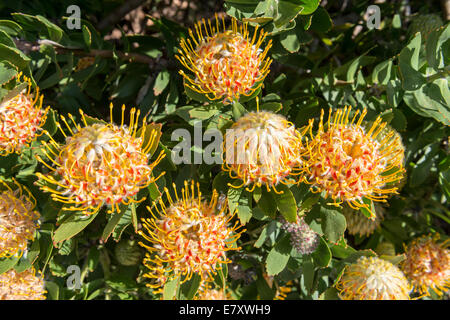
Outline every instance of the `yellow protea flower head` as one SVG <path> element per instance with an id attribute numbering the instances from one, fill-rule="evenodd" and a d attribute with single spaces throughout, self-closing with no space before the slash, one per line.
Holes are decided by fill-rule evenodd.
<path id="1" fill-rule="evenodd" d="M 361 212 L 358 210 L 353 209 L 349 206 L 344 206 L 342 213 L 343 213 L 346 219 L 348 233 L 351 235 L 358 235 L 362 237 L 371 235 L 380 225 L 383 219 L 385 214 L 385 209 L 381 206 L 375 203 L 375 219 L 371 219 L 367 217 Z"/>
<path id="2" fill-rule="evenodd" d="M 35 231 L 38 227 L 38 221 L 40 214 L 34 209 L 36 205 L 36 200 L 27 188 L 22 186 L 14 180 L 14 187 L 11 187 L 6 183 L 0 180 L 0 186 L 2 190 L 0 192 L 0 258 L 9 257 L 19 254 L 21 255 L 27 247 L 27 242 L 34 239 L 34 235 Z"/>
<path id="3" fill-rule="evenodd" d="M 254 185 L 247 191 L 253 191 L 255 187 L 265 186 L 269 192 L 272 187 L 276 193 L 276 186 L 280 183 L 286 184 L 294 181 L 289 177 L 301 174 L 303 165 L 302 156 L 305 151 L 302 141 L 302 136 L 306 131 L 299 132 L 292 123 L 282 116 L 268 111 L 249 112 L 237 120 L 226 133 L 224 144 L 225 158 L 221 169 L 228 172 L 231 178 L 240 179 L 243 184 L 238 187 Z"/>
<path id="4" fill-rule="evenodd" d="M 34 267 L 19 273 L 13 269 L 0 274 L 0 300 L 46 300 L 45 294 L 44 283 L 42 277 L 36 276 Z"/>
<path id="5" fill-rule="evenodd" d="M 293 290 L 294 285 L 293 281 L 289 281 L 283 286 L 281 286 L 277 287 L 276 293 L 274 299 L 275 300 L 286 300 L 287 297 L 289 293 L 291 293 Z"/>
<path id="6" fill-rule="evenodd" d="M 379 140 L 378 135 L 383 131 L 386 125 L 379 116 L 375 121 L 366 126 L 362 123 L 367 112 L 365 109 L 361 114 L 357 109 L 351 121 L 349 118 L 351 107 L 336 110 L 333 117 L 330 109 L 328 121 L 324 127 L 323 120 L 324 113 L 322 109 L 318 131 L 315 136 L 311 133 L 312 140 L 308 144 L 308 161 L 306 182 L 312 185 L 312 192 L 325 192 L 325 198 L 331 197 L 334 205 L 338 206 L 344 202 L 348 203 L 352 208 L 357 209 L 364 207 L 370 210 L 369 205 L 363 203 L 363 198 L 378 201 L 385 202 L 389 194 L 396 193 L 397 189 L 392 183 L 401 179 L 404 171 L 403 166 L 404 151 L 399 136 L 395 137 L 393 131 L 386 132 L 383 138 Z M 376 219 L 375 213 L 372 212 L 372 219 Z M 310 120 L 311 126 L 314 120 Z"/>
<path id="7" fill-rule="evenodd" d="M 415 291 L 424 296 L 429 295 L 431 289 L 440 295 L 446 292 L 450 287 L 450 251 L 448 248 L 450 242 L 448 240 L 442 242 L 438 241 L 440 237 L 439 233 L 433 236 L 429 235 L 420 237 L 412 241 L 405 249 L 406 259 L 401 263 L 401 268 L 413 286 Z"/>
<path id="8" fill-rule="evenodd" d="M 49 143 L 43 142 L 44 146 L 42 151 L 50 161 L 50 164 L 37 157 L 51 172 L 47 174 L 36 173 L 38 177 L 51 185 L 42 185 L 40 189 L 52 193 L 53 200 L 68 204 L 62 209 L 72 211 L 80 211 L 86 214 L 92 214 L 96 212 L 105 204 L 111 207 L 109 213 L 120 211 L 119 204 L 127 204 L 131 202 L 140 202 L 146 199 L 137 200 L 133 198 L 141 188 L 145 188 L 160 177 L 154 178 L 152 174 L 154 168 L 165 155 L 162 151 L 155 161 L 149 164 L 150 156 L 149 152 L 158 134 L 156 130 L 152 129 L 149 135 L 150 139 L 145 139 L 148 126 L 143 118 L 141 132 L 137 135 L 138 120 L 140 112 L 133 108 L 130 114 L 130 126 L 124 125 L 124 114 L 125 106 L 122 106 L 122 120 L 120 126 L 113 124 L 112 105 L 111 103 L 111 123 L 97 121 L 92 124 L 92 118 L 87 118 L 80 109 L 80 113 L 85 127 L 76 123 L 73 116 L 69 114 L 73 127 L 69 125 L 64 116 L 60 116 L 70 133 L 66 134 L 58 122 L 57 126 L 66 138 L 64 144 L 59 144 L 46 132 L 50 139 Z"/>
<path id="9" fill-rule="evenodd" d="M 45 123 L 49 107 L 42 110 L 43 95 L 39 93 L 38 86 L 33 93 L 32 91 L 30 78 L 23 76 L 24 82 L 28 83 L 28 87 L 13 97 L 0 103 L 0 156 L 4 156 L 14 152 L 20 153 L 23 147 L 27 146 L 38 136 L 43 133 L 41 127 Z M 19 74 L 19 81 L 22 75 Z"/>
<path id="10" fill-rule="evenodd" d="M 343 300 L 410 300 L 409 294 L 411 288 L 405 276 L 398 267 L 387 261 L 376 257 L 368 257 L 362 256 L 354 263 L 345 267 L 344 271 L 336 286 L 339 292 L 339 297 Z"/>
<path id="11" fill-rule="evenodd" d="M 233 245 L 245 230 L 237 231 L 241 227 L 238 220 L 231 227 L 229 224 L 235 213 L 229 215 L 226 203 L 226 198 L 220 197 L 214 189 L 210 202 L 203 200 L 198 184 L 185 182 L 180 198 L 177 193 L 175 185 L 173 185 L 175 198 L 171 197 L 169 190 L 165 187 L 165 193 L 169 202 L 167 206 L 160 197 L 159 206 L 155 203 L 153 209 L 148 207 L 153 218 L 143 219 L 143 229 L 138 233 L 151 244 L 138 243 L 147 250 L 143 263 L 151 271 L 143 276 L 152 279 L 151 283 L 147 284 L 150 288 L 161 289 L 167 281 L 180 277 L 181 282 L 189 281 L 194 273 L 198 274 L 204 282 L 213 280 L 213 275 L 221 268 L 220 264 L 230 262 L 225 255 L 226 251 L 241 249 Z"/>
<path id="12" fill-rule="evenodd" d="M 236 19 L 232 18 L 231 29 L 226 29 L 224 19 L 220 21 L 216 13 L 216 20 L 211 22 L 203 20 L 194 25 L 195 33 L 189 28 L 190 39 L 181 39 L 179 53 L 176 57 L 186 69 L 190 70 L 190 76 L 181 70 L 180 74 L 184 77 L 186 86 L 192 90 L 205 96 L 211 100 L 222 99 L 226 104 L 238 100 L 241 95 L 250 96 L 261 87 L 263 80 L 267 76 L 272 60 L 265 57 L 272 44 L 271 39 L 263 51 L 260 47 L 268 34 L 261 29 L 258 36 L 258 25 L 251 36 L 246 22 L 238 26 Z"/>

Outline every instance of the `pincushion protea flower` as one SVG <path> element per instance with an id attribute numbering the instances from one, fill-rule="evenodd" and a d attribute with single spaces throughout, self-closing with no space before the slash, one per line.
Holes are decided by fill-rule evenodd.
<path id="1" fill-rule="evenodd" d="M 19 273 L 13 269 L 0 274 L 0 300 L 46 300 L 45 294 L 46 292 L 44 289 L 44 282 L 42 278 L 35 275 L 35 269 L 33 268 Z"/>
<path id="2" fill-rule="evenodd" d="M 369 206 L 363 202 L 365 198 L 375 201 L 385 202 L 389 194 L 396 193 L 397 187 L 390 184 L 401 179 L 404 171 L 403 167 L 404 149 L 399 138 L 394 136 L 393 132 L 386 132 L 382 139 L 377 138 L 386 125 L 379 116 L 367 129 L 363 125 L 363 121 L 366 114 L 366 109 L 361 113 L 358 120 L 359 110 L 357 110 L 350 122 L 349 118 L 351 107 L 346 107 L 342 109 L 338 109 L 333 118 L 331 108 L 326 126 L 323 125 L 323 109 L 321 114 L 318 132 L 315 136 L 311 133 L 312 140 L 308 145 L 308 164 L 305 182 L 311 184 L 314 192 L 325 192 L 325 197 L 331 197 L 334 205 L 338 206 L 345 201 L 354 209 L 364 207 L 370 210 Z M 375 219 L 373 211 L 370 218 Z M 310 120 L 311 126 L 314 120 Z"/>
<path id="3" fill-rule="evenodd" d="M 226 29 L 224 19 L 220 22 L 216 13 L 215 23 L 204 19 L 195 25 L 195 33 L 189 28 L 190 39 L 182 39 L 180 43 L 181 49 L 176 57 L 186 69 L 194 75 L 189 75 L 181 70 L 180 74 L 184 77 L 186 86 L 195 92 L 205 95 L 209 100 L 223 99 L 225 104 L 239 99 L 240 95 L 249 96 L 262 86 L 262 82 L 268 73 L 271 60 L 266 55 L 272 44 L 271 39 L 264 50 L 259 48 L 268 34 L 261 30 L 258 37 L 258 26 L 256 26 L 253 36 L 251 36 L 246 22 L 238 27 L 237 22 L 233 17 L 230 31 Z"/>
<path id="4" fill-rule="evenodd" d="M 336 287 L 338 289 L 340 298 L 344 300 L 410 300 L 409 294 L 411 288 L 406 278 L 399 268 L 387 261 L 376 257 L 368 257 L 362 256 L 354 263 L 345 267 L 344 271 L 337 284 Z"/>
<path id="5" fill-rule="evenodd" d="M 28 146 L 35 138 L 41 134 L 41 126 L 45 123 L 49 107 L 42 109 L 43 96 L 39 92 L 38 86 L 33 94 L 31 90 L 31 82 L 27 77 L 23 76 L 23 80 L 28 83 L 28 88 L 22 92 L 11 98 L 4 101 L 0 104 L 0 155 L 3 156 L 14 152 L 19 153 L 23 147 Z M 19 73 L 18 79 L 19 81 L 22 75 Z"/>
<path id="6" fill-rule="evenodd" d="M 4 190 L 0 192 L 0 258 L 9 257 L 13 256 L 26 250 L 28 240 L 33 240 L 35 231 L 38 227 L 37 221 L 40 216 L 38 212 L 34 210 L 36 203 L 35 199 L 28 189 L 22 186 L 14 180 L 16 188 L 12 188 L 7 184 L 0 180 L 0 184 Z"/>
<path id="7" fill-rule="evenodd" d="M 213 275 L 221 268 L 220 264 L 230 262 L 225 255 L 226 251 L 241 249 L 230 245 L 236 242 L 243 230 L 238 231 L 240 227 L 238 220 L 233 226 L 228 226 L 235 213 L 229 214 L 225 202 L 218 204 L 219 196 L 214 190 L 210 202 L 203 200 L 198 183 L 196 193 L 194 181 L 189 184 L 186 180 L 182 191 L 181 198 L 179 198 L 174 184 L 175 199 L 172 198 L 167 187 L 165 191 L 169 202 L 167 206 L 160 197 L 159 203 L 160 209 L 155 202 L 154 209 L 148 208 L 153 217 L 142 220 L 144 229 L 138 233 L 152 245 L 138 243 L 148 250 L 143 263 L 151 271 L 144 276 L 154 280 L 147 286 L 157 289 L 161 289 L 168 280 L 180 277 L 182 282 L 188 281 L 195 272 L 206 282 L 212 280 Z"/>
<path id="8" fill-rule="evenodd" d="M 232 296 L 226 290 L 226 288 L 214 288 L 210 283 L 206 282 L 207 283 L 201 283 L 197 291 L 196 295 L 195 300 L 233 300 Z"/>
<path id="9" fill-rule="evenodd" d="M 362 237 L 371 235 L 380 225 L 384 217 L 385 210 L 382 206 L 375 204 L 375 219 L 370 219 L 363 214 L 359 210 L 355 210 L 348 206 L 344 206 L 342 213 L 343 213 L 346 219 L 347 225 L 347 229 L 350 235 L 358 235 Z"/>
<path id="10" fill-rule="evenodd" d="M 302 136 L 307 129 L 301 132 L 297 131 L 294 125 L 281 115 L 266 111 L 259 111 L 249 113 L 238 119 L 226 133 L 224 146 L 225 156 L 222 169 L 228 172 L 231 178 L 240 179 L 243 183 L 239 186 L 232 186 L 237 188 L 253 185 L 252 189 L 246 188 L 251 192 L 257 186 L 265 185 L 269 192 L 272 187 L 277 194 L 276 186 L 280 183 L 286 184 L 294 181 L 289 177 L 302 174 L 302 156 L 305 151 L 302 141 Z"/>
<path id="11" fill-rule="evenodd" d="M 145 123 L 145 116 L 142 122 L 143 128 L 140 134 L 137 134 L 137 128 L 140 111 L 133 108 L 130 115 L 130 126 L 124 125 L 124 114 L 125 106 L 122 107 L 122 118 L 120 126 L 115 125 L 112 120 L 112 103 L 110 107 L 111 117 L 111 123 L 100 122 L 88 124 L 85 114 L 79 110 L 85 127 L 76 123 L 72 115 L 68 115 L 74 126 L 73 129 L 62 115 L 61 118 L 71 135 L 66 135 L 59 122 L 57 126 L 66 138 L 65 144 L 59 144 L 46 132 L 50 139 L 49 143 L 42 142 L 45 147 L 42 151 L 50 161 L 50 165 L 39 157 L 36 158 L 52 171 L 45 175 L 37 172 L 38 177 L 50 184 L 41 186 L 42 190 L 52 193 L 53 200 L 68 204 L 62 209 L 72 211 L 80 211 L 86 214 L 92 214 L 96 212 L 105 204 L 111 206 L 110 213 L 116 211 L 120 212 L 119 204 L 128 204 L 132 202 L 140 202 L 146 199 L 137 200 L 133 198 L 141 188 L 145 188 L 160 177 L 154 178 L 151 172 L 166 154 L 161 153 L 154 162 L 149 164 L 149 152 L 158 134 L 156 130 L 151 130 L 149 140 L 145 141 L 147 127 Z"/>
<path id="12" fill-rule="evenodd" d="M 415 291 L 424 296 L 429 295 L 431 289 L 440 295 L 446 292 L 450 287 L 450 259 L 449 240 L 439 242 L 440 235 L 436 234 L 433 236 L 429 235 L 420 237 L 412 241 L 405 249 L 406 258 L 401 264 L 401 268 L 413 286 Z"/>

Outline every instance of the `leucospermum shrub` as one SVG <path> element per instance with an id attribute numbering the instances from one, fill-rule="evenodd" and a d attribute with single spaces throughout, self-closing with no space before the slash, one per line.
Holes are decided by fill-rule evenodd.
<path id="1" fill-rule="evenodd" d="M 443 300 L 449 297 L 449 257 L 448 252 L 450 181 L 449 33 L 448 14 L 436 3 L 386 1 L 380 4 L 380 24 L 371 29 L 365 5 L 349 2 L 308 0 L 296 1 L 141 1 L 130 15 L 130 2 L 98 0 L 80 4 L 80 26 L 75 28 L 62 1 L 49 0 L 40 2 L 10 1 L 0 7 L 0 299 L 144 300 L 280 300 L 313 299 L 356 300 Z"/>

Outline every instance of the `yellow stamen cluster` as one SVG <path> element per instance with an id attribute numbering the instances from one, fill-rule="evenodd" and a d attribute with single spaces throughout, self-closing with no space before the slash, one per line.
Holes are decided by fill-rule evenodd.
<path id="1" fill-rule="evenodd" d="M 0 192 L 0 258 L 9 257 L 13 256 L 26 250 L 28 240 L 33 240 L 35 231 L 38 227 L 38 220 L 40 216 L 38 212 L 34 210 L 37 202 L 28 189 L 22 186 L 14 180 L 15 185 L 18 187 L 14 189 L 0 179 L 0 183 L 4 190 Z M 26 194 L 23 192 L 25 190 Z"/>
<path id="2" fill-rule="evenodd" d="M 375 219 L 370 219 L 361 212 L 359 210 L 355 210 L 348 206 L 344 206 L 342 213 L 343 213 L 346 219 L 348 233 L 351 235 L 358 235 L 362 237 L 371 235 L 380 225 L 384 217 L 385 209 L 381 206 L 375 203 Z"/>
<path id="3" fill-rule="evenodd" d="M 302 174 L 302 156 L 305 151 L 302 141 L 302 136 L 306 131 L 300 133 L 291 122 L 287 121 L 283 116 L 266 111 L 251 112 L 238 119 L 226 133 L 224 142 L 225 158 L 222 166 L 223 170 L 229 172 L 230 178 L 242 180 L 242 185 L 238 187 L 253 185 L 249 191 L 253 191 L 255 187 L 265 185 L 269 192 L 272 187 L 276 193 L 275 186 L 281 183 L 286 184 L 292 182 L 290 176 Z"/>
<path id="4" fill-rule="evenodd" d="M 376 257 L 368 257 L 362 256 L 354 263 L 345 267 L 345 269 L 336 286 L 339 291 L 339 295 L 342 300 L 410 300 L 409 294 L 411 288 L 406 278 L 399 268 L 387 261 Z"/>
<path id="5" fill-rule="evenodd" d="M 415 291 L 424 296 L 429 295 L 431 289 L 438 294 L 441 295 L 450 289 L 450 259 L 449 240 L 443 242 L 439 242 L 440 235 L 436 234 L 433 236 L 423 236 L 412 241 L 410 245 L 405 248 L 406 259 L 402 262 L 401 267 L 403 271 L 413 286 Z"/>
<path id="6" fill-rule="evenodd" d="M 50 184 L 41 186 L 42 190 L 52 193 L 53 200 L 65 203 L 64 210 L 84 212 L 86 214 L 92 214 L 96 212 L 105 204 L 112 207 L 109 212 L 120 211 L 119 204 L 127 204 L 131 202 L 140 202 L 146 199 L 137 200 L 133 199 L 140 189 L 146 187 L 158 179 L 153 177 L 152 171 L 165 155 L 162 151 L 153 163 L 149 164 L 150 155 L 148 154 L 158 134 L 156 130 L 151 130 L 150 139 L 146 139 L 146 118 L 143 119 L 141 133 L 137 134 L 138 119 L 140 112 L 133 108 L 131 112 L 130 126 L 124 125 L 124 114 L 125 106 L 122 107 L 122 120 L 120 126 L 113 124 L 112 109 L 111 104 L 111 123 L 88 123 L 92 118 L 87 118 L 80 109 L 84 127 L 76 123 L 72 115 L 68 115 L 74 126 L 73 129 L 62 115 L 61 118 L 70 132 L 70 136 L 66 134 L 58 122 L 57 126 L 66 138 L 65 144 L 59 144 L 49 135 L 50 139 L 49 143 L 44 143 L 42 151 L 52 163 L 48 164 L 39 157 L 38 158 L 51 172 L 45 175 L 37 173 L 38 177 Z"/>
<path id="7" fill-rule="evenodd" d="M 189 28 L 190 39 L 182 39 L 180 43 L 181 49 L 176 57 L 186 69 L 192 72 L 193 76 L 180 71 L 185 80 L 185 85 L 196 92 L 205 95 L 209 100 L 223 99 L 225 104 L 239 99 L 240 95 L 249 96 L 261 87 L 263 80 L 267 76 L 271 62 L 271 58 L 266 58 L 267 53 L 271 46 L 271 39 L 263 52 L 260 47 L 267 35 L 262 29 L 259 34 L 257 25 L 251 39 L 247 22 L 239 26 L 233 17 L 230 31 L 226 29 L 224 19 L 220 22 L 216 14 L 215 23 L 204 19 L 195 25 L 195 33 Z"/>
<path id="8" fill-rule="evenodd" d="M 154 210 L 148 208 L 153 218 L 142 219 L 144 229 L 138 233 L 151 244 L 138 243 L 148 250 L 143 263 L 151 271 L 143 276 L 154 280 L 147 286 L 157 289 L 162 288 L 167 281 L 180 277 L 182 282 L 188 281 L 194 273 L 200 275 L 203 281 L 211 281 L 215 273 L 221 268 L 220 264 L 231 262 L 226 257 L 225 252 L 231 250 L 239 250 L 240 248 L 232 246 L 245 230 L 237 231 L 241 227 L 238 220 L 232 226 L 228 226 L 235 213 L 229 215 L 225 199 L 219 198 L 215 190 L 210 201 L 203 201 L 198 183 L 196 189 L 193 181 L 189 184 L 186 180 L 180 199 L 173 184 L 175 199 L 172 198 L 167 187 L 165 191 L 169 202 L 167 206 L 160 197 L 159 206 L 155 203 Z"/>
<path id="9" fill-rule="evenodd" d="M 33 268 L 19 273 L 12 269 L 4 273 L 0 274 L 0 300 L 44 300 L 46 299 L 45 295 L 44 282 L 42 278 L 35 275 L 35 270 Z"/>
<path id="10" fill-rule="evenodd" d="M 22 149 L 30 144 L 37 136 L 41 134 L 41 128 L 46 120 L 48 109 L 42 109 L 43 95 L 39 94 L 39 88 L 37 88 L 33 94 L 31 91 L 31 82 L 27 77 L 22 77 L 28 84 L 26 91 L 20 93 L 10 99 L 3 101 L 0 105 L 0 155 L 3 156 L 14 152 L 19 153 Z"/>
<path id="11" fill-rule="evenodd" d="M 336 110 L 333 118 L 331 108 L 325 128 L 323 122 L 323 109 L 321 114 L 318 132 L 315 136 L 311 133 L 312 140 L 308 145 L 308 178 L 304 181 L 312 185 L 313 192 L 325 192 L 325 198 L 331 197 L 334 205 L 338 206 L 345 201 L 354 209 L 364 207 L 370 210 L 369 206 L 363 202 L 363 198 L 384 202 L 390 193 L 396 193 L 397 187 L 387 185 L 401 179 L 404 170 L 402 164 L 404 156 L 399 137 L 395 137 L 392 131 L 385 134 L 383 139 L 377 138 L 386 125 L 379 116 L 367 129 L 363 126 L 363 121 L 366 114 L 366 109 L 360 114 L 358 109 L 350 122 L 349 118 L 351 107 Z M 372 220 L 376 215 L 372 213 Z M 311 125 L 314 120 L 310 120 Z"/>

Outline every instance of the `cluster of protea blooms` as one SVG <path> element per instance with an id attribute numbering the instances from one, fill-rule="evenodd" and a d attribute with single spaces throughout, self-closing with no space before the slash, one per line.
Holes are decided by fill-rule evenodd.
<path id="1" fill-rule="evenodd" d="M 212 100 L 222 99 L 223 103 L 230 103 L 237 100 L 242 96 L 250 96 L 261 87 L 263 81 L 269 71 L 271 59 L 266 57 L 271 45 L 270 39 L 264 50 L 259 49 L 268 34 L 262 30 L 258 34 L 258 26 L 251 35 L 246 22 L 238 26 L 237 22 L 233 17 L 230 30 L 225 25 L 224 18 L 219 19 L 216 13 L 215 21 L 203 19 L 194 26 L 194 31 L 189 29 L 190 38 L 181 40 L 179 54 L 175 56 L 188 71 L 189 75 L 181 70 L 180 74 L 184 77 L 186 87 Z"/>
<path id="2" fill-rule="evenodd" d="M 222 267 L 222 265 L 231 262 L 226 256 L 227 251 L 241 249 L 235 245 L 244 230 L 238 221 L 232 222 L 235 212 L 230 213 L 226 202 L 226 198 L 219 196 L 217 192 L 213 191 L 210 201 L 203 199 L 198 183 L 185 181 L 179 197 L 175 184 L 172 193 L 165 187 L 165 193 L 168 201 L 167 205 L 160 197 L 158 206 L 155 202 L 152 208 L 147 207 L 152 216 L 143 220 L 143 229 L 138 233 L 147 241 L 138 243 L 147 250 L 143 263 L 150 271 L 144 276 L 152 280 L 146 285 L 155 289 L 155 293 L 159 292 L 167 281 L 178 279 L 182 283 L 191 279 L 194 274 L 200 275 L 202 283 L 207 283 L 213 281 L 213 277 Z"/>
<path id="3" fill-rule="evenodd" d="M 153 128 L 147 133 L 146 118 L 142 119 L 142 127 L 139 134 L 138 129 L 140 111 L 133 108 L 130 113 L 130 123 L 127 127 L 124 123 L 125 106 L 122 106 L 122 114 L 120 126 L 113 123 L 113 107 L 111 103 L 110 108 L 110 123 L 90 119 L 80 110 L 82 124 L 77 123 L 72 115 L 68 115 L 72 125 L 61 115 L 61 119 L 68 132 L 64 130 L 60 122 L 56 122 L 59 130 L 65 137 L 65 143 L 58 143 L 45 131 L 50 140 L 47 144 L 44 140 L 42 151 L 47 157 L 47 162 L 38 156 L 38 160 L 50 170 L 48 174 L 37 173 L 38 177 L 47 182 L 40 188 L 47 192 L 51 192 L 52 199 L 65 204 L 64 210 L 71 211 L 80 211 L 87 215 L 95 213 L 106 204 L 110 208 L 108 212 L 120 212 L 119 204 L 127 205 L 132 202 L 142 202 L 145 198 L 136 200 L 135 196 L 139 190 L 148 186 L 159 178 L 152 175 L 154 167 L 166 156 L 162 151 L 153 163 L 149 163 L 150 157 L 149 151 L 152 147 L 158 133 Z"/>

